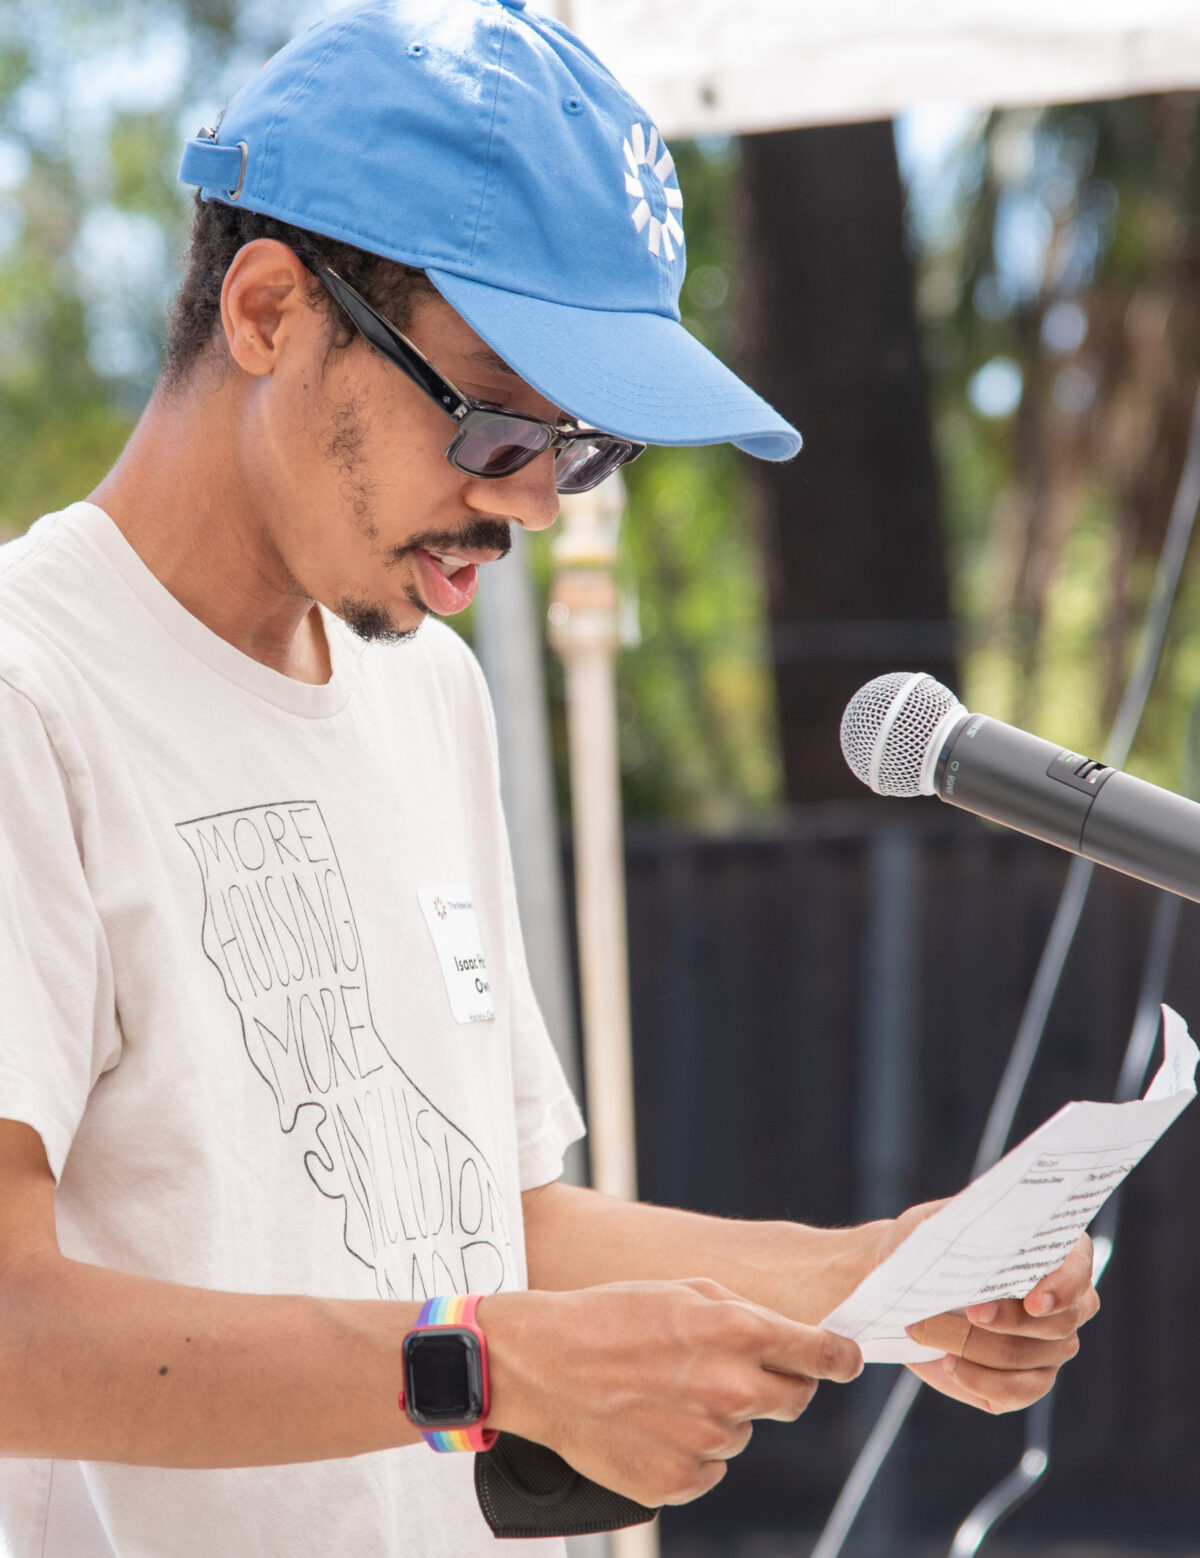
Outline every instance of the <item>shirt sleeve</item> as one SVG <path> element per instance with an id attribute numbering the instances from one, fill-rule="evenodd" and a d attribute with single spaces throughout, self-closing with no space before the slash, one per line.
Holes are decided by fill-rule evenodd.
<path id="1" fill-rule="evenodd" d="M 582 1115 L 568 1084 L 533 991 L 516 913 L 514 892 L 509 984 L 512 1014 L 514 1097 L 518 1132 L 520 1191 L 525 1192 L 562 1177 L 566 1148 L 586 1134 Z"/>
<path id="2" fill-rule="evenodd" d="M 100 915 L 88 888 L 81 843 L 82 830 L 68 772 L 33 701 L 7 681 L 0 679 L 0 1098 L 0 1117 L 27 1123 L 41 1136 L 55 1180 L 59 1177 L 90 1092 L 100 1071 L 116 1059 L 110 1054 L 112 1025 L 101 1020 L 114 1009 L 113 977 Z"/>

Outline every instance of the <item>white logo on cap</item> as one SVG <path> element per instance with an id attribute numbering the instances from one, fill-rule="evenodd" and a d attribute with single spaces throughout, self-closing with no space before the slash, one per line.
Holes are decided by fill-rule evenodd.
<path id="1" fill-rule="evenodd" d="M 657 128 L 650 126 L 649 140 L 641 123 L 634 123 L 628 138 L 622 142 L 626 165 L 625 180 L 626 193 L 638 202 L 630 216 L 637 232 L 646 231 L 649 252 L 657 257 L 662 253 L 669 262 L 675 259 L 675 244 L 683 244 L 684 234 L 675 214 L 683 208 L 683 195 L 677 186 L 666 187 L 666 181 L 674 171 L 673 157 L 660 140 Z M 646 197 L 643 175 L 638 171 L 644 167 L 650 171 L 661 186 L 667 209 L 664 220 L 654 216 Z"/>

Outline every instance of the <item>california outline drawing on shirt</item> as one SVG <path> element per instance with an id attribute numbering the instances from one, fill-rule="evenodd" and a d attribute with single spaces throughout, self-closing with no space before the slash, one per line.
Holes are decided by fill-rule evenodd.
<path id="1" fill-rule="evenodd" d="M 344 1202 L 343 1238 L 347 1249 L 373 1271 L 379 1297 L 415 1300 L 449 1292 L 492 1292 L 512 1283 L 511 1248 L 499 1185 L 481 1150 L 415 1084 L 375 1026 L 361 942 L 348 888 L 318 803 L 290 801 L 243 808 L 175 824 L 199 869 L 205 892 L 201 942 L 238 1014 L 246 1054 L 274 1097 L 281 1131 L 295 1139 L 309 1177 L 323 1196 Z"/>

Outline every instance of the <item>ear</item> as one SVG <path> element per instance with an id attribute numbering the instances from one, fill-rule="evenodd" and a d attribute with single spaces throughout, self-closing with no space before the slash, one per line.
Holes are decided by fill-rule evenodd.
<path id="1" fill-rule="evenodd" d="M 308 300 L 308 272 L 294 252 L 280 241 L 266 238 L 251 241 L 237 252 L 225 276 L 221 293 L 221 319 L 230 356 L 241 369 L 258 377 L 272 373 L 286 345 L 312 330 L 316 314 Z"/>

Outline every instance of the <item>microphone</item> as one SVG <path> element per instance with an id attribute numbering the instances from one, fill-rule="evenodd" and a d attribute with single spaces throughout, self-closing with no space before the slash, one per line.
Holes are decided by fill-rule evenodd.
<path id="1" fill-rule="evenodd" d="M 1200 805 L 985 715 L 970 713 L 951 691 L 926 673 L 895 672 L 875 678 L 852 696 L 841 723 L 841 749 L 854 774 L 878 794 L 903 797 L 934 794 L 946 802 L 1186 898 L 1200 902 Z"/>

